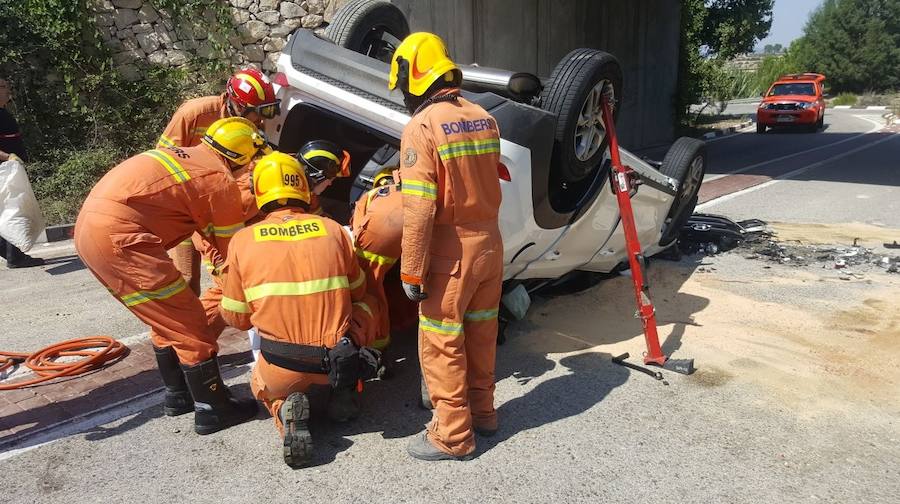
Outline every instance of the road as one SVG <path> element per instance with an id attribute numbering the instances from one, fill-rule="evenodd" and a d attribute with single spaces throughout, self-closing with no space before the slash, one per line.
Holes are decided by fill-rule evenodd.
<path id="1" fill-rule="evenodd" d="M 422 463 L 407 458 L 404 444 L 430 417 L 413 404 L 417 393 L 414 342 L 400 337 L 394 355 L 397 377 L 367 385 L 363 418 L 344 427 L 316 423 L 317 466 L 295 472 L 283 465 L 271 419 L 263 417 L 204 439 L 193 434 L 189 417 L 162 418 L 157 396 L 82 421 L 77 429 L 51 431 L 38 440 L 0 454 L 1 491 L 9 502 L 134 502 L 302 501 L 371 502 L 893 502 L 900 489 L 900 332 L 900 278 L 875 272 L 860 281 L 845 281 L 835 272 L 760 263 L 736 253 L 672 263 L 653 262 L 650 278 L 666 351 L 681 357 L 695 357 L 700 371 L 689 377 L 666 373 L 667 385 L 610 363 L 610 357 L 626 351 L 637 357 L 643 348 L 640 326 L 631 316 L 633 299 L 627 277 L 619 277 L 584 292 L 553 299 L 536 299 L 528 318 L 511 326 L 508 343 L 498 353 L 497 404 L 502 426 L 496 438 L 478 440 L 478 458 L 466 463 Z M 827 130 L 817 134 L 741 134 L 710 143 L 703 211 L 799 224 L 818 223 L 836 228 L 855 222 L 883 226 L 884 235 L 899 230 L 900 136 L 873 133 L 875 115 L 842 110 L 826 116 Z M 143 338 L 144 329 L 89 276 L 65 243 L 39 249 L 37 255 L 56 258 L 53 265 L 35 270 L 0 270 L 2 347 L 23 350 L 68 337 L 105 333 L 130 341 Z M 229 381 L 246 395 L 248 366 L 241 366 Z"/>

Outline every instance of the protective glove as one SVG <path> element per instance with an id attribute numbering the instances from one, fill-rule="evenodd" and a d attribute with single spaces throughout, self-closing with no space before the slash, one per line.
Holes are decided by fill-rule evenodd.
<path id="1" fill-rule="evenodd" d="M 363 347 L 359 349 L 360 367 L 360 379 L 367 380 L 377 377 L 381 366 L 382 355 L 380 351 L 370 347 Z"/>
<path id="2" fill-rule="evenodd" d="M 405 293 L 410 300 L 415 302 L 419 302 L 428 298 L 428 295 L 422 291 L 422 286 L 415 284 L 410 284 L 402 281 L 402 286 Z"/>

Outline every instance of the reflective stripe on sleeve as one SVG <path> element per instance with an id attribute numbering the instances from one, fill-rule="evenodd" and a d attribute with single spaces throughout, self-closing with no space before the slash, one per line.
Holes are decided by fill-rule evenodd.
<path id="1" fill-rule="evenodd" d="M 463 333 L 463 324 L 461 323 L 449 321 L 442 321 L 429 318 L 423 315 L 420 315 L 419 320 L 419 328 L 424 331 L 447 335 L 458 335 Z"/>
<path id="2" fill-rule="evenodd" d="M 161 288 L 151 291 L 138 291 L 120 297 L 121 301 L 128 307 L 132 307 L 146 302 L 166 299 L 176 295 L 187 288 L 187 284 L 182 276 L 176 281 Z"/>
<path id="3" fill-rule="evenodd" d="M 383 265 L 391 265 L 395 263 L 398 259 L 392 257 L 381 255 L 371 252 L 365 250 L 361 248 L 357 247 L 356 252 L 357 255 L 371 263 L 375 263 Z"/>
<path id="4" fill-rule="evenodd" d="M 424 181 L 408 180 L 403 180 L 401 184 L 401 193 L 404 194 L 432 200 L 437 200 L 437 188 L 436 184 Z"/>
<path id="5" fill-rule="evenodd" d="M 359 302 L 354 302 L 353 305 L 362 308 L 370 317 L 374 316 L 372 311 L 370 307 L 369 307 L 367 303 L 361 301 Z"/>
<path id="6" fill-rule="evenodd" d="M 490 153 L 500 153 L 500 140 L 495 138 L 480 140 L 471 140 L 461 141 L 440 145 L 437 149 L 441 160 L 447 160 L 459 157 L 485 154 Z"/>
<path id="7" fill-rule="evenodd" d="M 486 321 L 491 320 L 497 318 L 498 314 L 498 309 L 490 309 L 486 310 L 482 310 L 466 311 L 464 315 L 464 320 L 469 322 L 480 321 Z"/>
<path id="8" fill-rule="evenodd" d="M 230 298 L 226 296 L 223 296 L 221 302 L 221 307 L 226 310 L 236 313 L 247 314 L 251 312 L 250 307 L 248 303 L 243 302 Z"/>
<path id="9" fill-rule="evenodd" d="M 240 230 L 244 227 L 244 222 L 240 222 L 235 224 L 224 226 L 213 226 L 213 234 L 218 237 L 232 237 Z"/>
<path id="10" fill-rule="evenodd" d="M 346 276 L 337 276 L 328 278 L 299 282 L 278 282 L 266 283 L 245 289 L 245 298 L 248 303 L 261 298 L 271 296 L 298 296 L 314 294 L 334 290 L 351 288 L 349 282 Z"/>
<path id="11" fill-rule="evenodd" d="M 350 283 L 349 288 L 353 290 L 357 289 L 365 283 L 365 274 L 363 270 L 359 270 L 358 276 L 354 281 Z"/>
<path id="12" fill-rule="evenodd" d="M 161 135 L 158 141 L 157 146 L 160 147 L 175 147 L 176 145 L 173 141 L 164 135 Z"/>
<path id="13" fill-rule="evenodd" d="M 184 169 L 176 159 L 167 153 L 159 149 L 155 149 L 142 153 L 155 159 L 163 165 L 177 183 L 183 183 L 191 179 L 190 175 Z"/>
<path id="14" fill-rule="evenodd" d="M 228 238 L 232 237 L 245 226 L 243 222 L 238 222 L 240 223 L 222 226 L 216 226 L 209 224 L 204 228 L 203 233 L 208 236 L 214 236 L 222 238 Z"/>

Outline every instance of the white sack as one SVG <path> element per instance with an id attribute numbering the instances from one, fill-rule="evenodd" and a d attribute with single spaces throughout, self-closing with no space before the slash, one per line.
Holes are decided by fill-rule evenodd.
<path id="1" fill-rule="evenodd" d="M 30 250 L 38 237 L 45 230 L 45 220 L 34 194 L 22 162 L 16 158 L 0 163 L 0 235 L 24 252 Z"/>

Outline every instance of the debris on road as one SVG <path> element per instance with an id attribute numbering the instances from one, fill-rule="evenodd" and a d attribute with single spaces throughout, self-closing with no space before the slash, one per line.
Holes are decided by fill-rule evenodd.
<path id="1" fill-rule="evenodd" d="M 735 222 L 721 216 L 706 214 L 695 214 L 683 228 L 678 241 L 677 253 L 688 255 L 713 255 L 735 249 L 740 250 L 747 259 L 759 259 L 771 262 L 799 267 L 818 266 L 822 268 L 844 270 L 845 274 L 841 277 L 846 279 L 861 278 L 857 270 L 868 270 L 881 269 L 889 273 L 900 273 L 900 256 L 896 256 L 877 253 L 875 249 L 861 246 L 857 237 L 851 245 L 810 245 L 795 241 L 778 241 L 776 233 L 767 227 L 767 223 L 756 219 Z M 896 241 L 892 244 L 884 243 L 886 249 L 900 248 Z"/>

